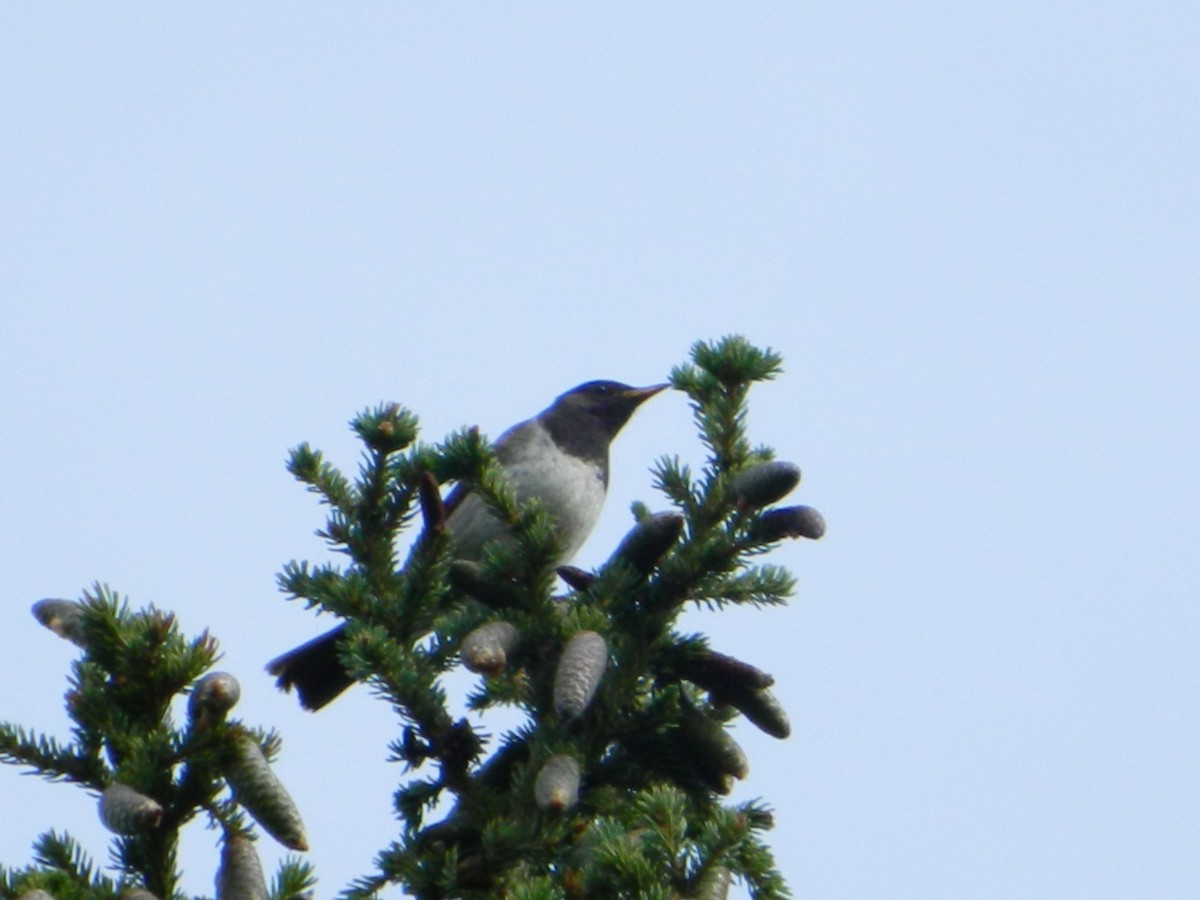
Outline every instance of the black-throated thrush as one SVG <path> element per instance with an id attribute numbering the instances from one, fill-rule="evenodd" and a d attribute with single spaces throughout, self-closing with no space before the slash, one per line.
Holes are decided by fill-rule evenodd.
<path id="1" fill-rule="evenodd" d="M 564 393 L 540 414 L 509 429 L 494 444 L 496 455 L 520 503 L 537 498 L 554 520 L 558 533 L 561 564 L 570 560 L 581 547 L 598 520 L 605 499 L 608 481 L 610 444 L 639 405 L 668 386 L 661 384 L 639 389 L 613 381 L 592 381 Z M 267 668 L 284 691 L 296 686 L 303 707 L 313 710 L 322 708 L 353 683 L 337 656 L 337 643 L 345 628 L 340 626 L 270 662 Z M 450 551 L 456 559 L 478 560 L 487 542 L 507 537 L 505 527 L 493 517 L 483 501 L 460 484 L 445 499 Z"/>

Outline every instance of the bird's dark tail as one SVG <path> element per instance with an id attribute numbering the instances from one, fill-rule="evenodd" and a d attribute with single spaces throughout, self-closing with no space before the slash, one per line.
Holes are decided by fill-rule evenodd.
<path id="1" fill-rule="evenodd" d="M 337 644 L 344 632 L 344 626 L 340 626 L 270 661 L 266 668 L 269 673 L 277 676 L 277 686 L 287 692 L 294 686 L 297 690 L 301 704 L 304 708 L 314 711 L 321 709 L 354 683 L 354 679 L 347 674 L 338 657 Z"/>

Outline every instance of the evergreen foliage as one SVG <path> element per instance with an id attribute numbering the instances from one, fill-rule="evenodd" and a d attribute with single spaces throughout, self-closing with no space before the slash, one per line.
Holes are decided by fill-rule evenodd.
<path id="1" fill-rule="evenodd" d="M 763 837 L 773 818 L 760 802 L 729 805 L 722 799 L 749 764 L 725 726 L 739 711 L 767 733 L 784 738 L 790 729 L 765 671 L 710 649 L 706 636 L 677 631 L 677 619 L 688 604 L 767 606 L 785 602 L 795 585 L 787 570 L 754 561 L 784 537 L 821 537 L 824 521 L 809 507 L 770 507 L 797 484 L 799 469 L 748 441 L 747 396 L 752 385 L 780 374 L 781 358 L 736 336 L 692 347 L 691 361 L 672 370 L 670 384 L 688 396 L 708 459 L 698 474 L 671 455 L 658 460 L 652 473 L 672 508 L 655 513 L 635 503 L 633 527 L 605 564 L 594 571 L 555 566 L 554 524 L 537 502 L 518 505 L 488 441 L 475 430 L 459 431 L 437 445 L 417 444 L 418 420 L 396 404 L 367 409 L 350 423 L 366 448 L 356 478 L 347 477 L 306 443 L 291 451 L 288 468 L 328 509 L 321 536 L 346 558 L 344 565 L 288 563 L 278 578 L 287 596 L 347 620 L 341 661 L 395 710 L 404 730 L 389 749 L 408 768 L 394 800 L 402 830 L 369 873 L 342 891 L 345 898 L 367 898 L 391 883 L 417 898 L 717 898 L 735 877 L 762 900 L 790 896 Z M 263 895 L 261 872 L 244 862 L 253 823 L 294 848 L 306 846 L 296 809 L 267 766 L 279 739 L 224 716 L 237 688 L 209 675 L 185 725 L 171 721 L 171 700 L 195 685 L 216 660 L 215 641 L 180 637 L 170 616 L 153 609 L 137 613 L 99 587 L 78 607 L 43 607 L 38 620 L 82 646 L 66 701 L 77 728 L 67 746 L 11 725 L 0 726 L 0 758 L 98 793 L 117 783 L 161 810 L 136 805 L 128 833 L 113 839 L 114 880 L 100 875 L 69 837 L 51 832 L 39 839 L 33 866 L 0 872 L 0 898 L 40 888 L 59 898 L 110 898 L 137 887 L 164 898 L 179 896 L 175 854 L 179 829 L 199 815 L 222 830 L 227 863 L 217 883 L 229 885 L 233 866 L 249 872 L 249 895 Z M 438 487 L 452 480 L 472 487 L 507 528 L 512 540 L 492 543 L 478 563 L 450 559 Z M 441 680 L 461 662 L 479 675 L 469 710 L 516 707 L 522 724 L 493 739 L 448 702 Z M 273 880 L 272 898 L 299 896 L 312 886 L 311 872 L 290 860 Z M 401 561 L 402 532 L 412 526 L 419 534 Z M 555 595 L 559 574 L 571 591 Z"/>
<path id="2" fill-rule="evenodd" d="M 41 889 L 58 900 L 132 898 L 140 889 L 157 898 L 181 897 L 176 856 L 181 828 L 198 817 L 220 830 L 223 842 L 251 837 L 253 815 L 227 791 L 228 779 L 235 775 L 238 743 L 249 741 L 269 756 L 279 749 L 276 735 L 225 717 L 230 701 L 193 705 L 186 723 L 175 723 L 172 710 L 174 700 L 217 678 L 236 700 L 237 684 L 228 673 L 209 673 L 218 656 L 216 642 L 206 634 L 188 641 L 179 631 L 172 615 L 151 607 L 134 613 L 125 600 L 98 584 L 78 602 L 59 600 L 39 601 L 34 614 L 46 626 L 79 646 L 82 654 L 73 664 L 65 706 L 74 724 L 72 739 L 66 746 L 48 736 L 0 722 L 0 760 L 27 768 L 50 780 L 72 782 L 96 795 L 99 818 L 114 835 L 109 860 L 118 877 L 103 876 L 70 835 L 49 830 L 35 842 L 33 864 L 24 868 L 0 869 L 0 898 L 21 897 Z M 277 876 L 279 898 L 295 896 L 313 881 L 307 864 L 289 860 Z"/>

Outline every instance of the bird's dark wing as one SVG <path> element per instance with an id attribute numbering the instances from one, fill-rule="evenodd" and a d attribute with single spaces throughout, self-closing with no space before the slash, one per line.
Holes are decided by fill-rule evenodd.
<path id="1" fill-rule="evenodd" d="M 444 499 L 443 502 L 446 516 L 449 517 L 465 498 L 470 493 L 470 489 L 465 485 L 460 483 L 456 485 Z"/>

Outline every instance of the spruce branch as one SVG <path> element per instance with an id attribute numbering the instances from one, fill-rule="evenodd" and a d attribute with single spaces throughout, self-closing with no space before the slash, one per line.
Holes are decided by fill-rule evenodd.
<path id="1" fill-rule="evenodd" d="M 37 620 L 81 648 L 71 668 L 65 706 L 73 722 L 72 741 L 66 744 L 9 723 L 0 723 L 0 761 L 22 765 L 49 779 L 74 781 L 97 797 L 97 815 L 114 836 L 108 848 L 111 867 L 122 875 L 118 882 L 99 875 L 73 839 L 50 831 L 35 844 L 35 864 L 22 872 L 3 872 L 0 896 L 11 886 L 39 887 L 63 898 L 134 896 L 177 897 L 180 876 L 177 857 L 181 829 L 200 815 L 231 833 L 248 830 L 246 810 L 298 846 L 303 844 L 302 832 L 285 830 L 267 789 L 246 792 L 246 780 L 229 761 L 238 740 L 252 740 L 258 756 L 255 789 L 271 781 L 267 758 L 278 751 L 278 735 L 226 718 L 241 692 L 231 674 L 208 671 L 219 656 L 215 640 L 205 632 L 189 640 L 171 615 L 153 606 L 138 610 L 104 585 L 95 585 L 78 601 L 42 601 L 33 609 Z M 175 723 L 171 707 L 184 695 L 190 695 L 186 724 Z M 240 786 L 228 800 L 221 797 L 235 782 Z"/>
<path id="2" fill-rule="evenodd" d="M 52 737 L 30 732 L 9 723 L 0 723 L 0 761 L 30 768 L 40 776 L 52 781 L 67 780 L 86 785 L 98 785 L 103 777 L 103 766 L 95 755 L 81 755 L 71 748 L 65 747 Z"/>
<path id="3" fill-rule="evenodd" d="M 321 497 L 322 501 L 343 515 L 349 514 L 355 502 L 355 497 L 348 481 L 336 468 L 326 462 L 322 454 L 305 443 L 292 449 L 287 465 L 288 471 L 298 480 L 307 485 L 309 490 Z"/>
<path id="4" fill-rule="evenodd" d="M 81 848 L 76 840 L 65 833 L 61 834 L 51 831 L 40 836 L 35 842 L 33 848 L 35 863 L 39 866 L 59 872 L 81 888 L 99 888 L 113 890 L 114 886 L 111 880 L 97 874 L 95 865 L 88 854 Z"/>

